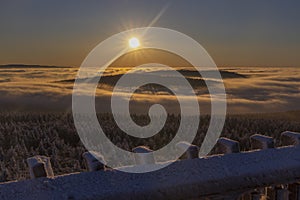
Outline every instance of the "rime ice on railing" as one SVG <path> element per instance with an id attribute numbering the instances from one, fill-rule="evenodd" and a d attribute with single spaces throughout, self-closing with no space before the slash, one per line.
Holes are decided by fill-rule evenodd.
<path id="1" fill-rule="evenodd" d="M 93 152 L 87 152 L 82 155 L 86 160 L 89 173 L 76 174 L 54 177 L 49 158 L 42 156 L 35 156 L 27 160 L 32 178 L 36 179 L 35 183 L 30 181 L 0 184 L 0 198 L 5 200 L 8 195 L 14 199 L 28 199 L 32 198 L 43 199 L 51 199 L 55 193 L 55 199 L 63 199 L 70 194 L 79 199 L 116 199 L 122 197 L 129 199 L 197 199 L 201 198 L 212 199 L 255 199 L 260 200 L 267 199 L 284 200 L 291 199 L 300 200 L 300 160 L 299 133 L 291 132 L 283 132 L 281 136 L 281 144 L 294 146 L 275 148 L 273 138 L 256 134 L 250 137 L 251 149 L 256 151 L 239 152 L 239 142 L 226 138 L 220 138 L 216 146 L 218 155 L 198 159 L 199 147 L 185 142 L 178 143 L 176 147 L 186 149 L 185 155 L 189 160 L 178 160 L 168 167 L 154 173 L 136 174 L 129 174 L 111 169 L 100 173 L 96 171 L 105 169 L 104 160 L 99 161 L 95 158 L 105 159 Z M 142 146 L 132 149 L 136 154 L 136 165 L 156 165 L 152 149 Z M 38 183 L 38 177 L 51 177 Z M 28 188 L 37 188 L 29 192 Z M 67 185 L 63 191 L 59 189 Z M 8 192 L 12 190 L 16 191 L 14 193 Z"/>
<path id="2" fill-rule="evenodd" d="M 266 136 L 258 134 L 255 134 L 250 137 L 251 144 L 251 148 L 252 150 L 259 149 L 263 149 L 274 148 L 274 139 L 271 137 Z"/>
<path id="3" fill-rule="evenodd" d="M 97 171 L 104 170 L 105 168 L 105 164 L 102 163 L 105 163 L 103 156 L 96 152 L 85 152 L 84 154 L 83 152 L 83 157 L 85 160 L 88 171 L 92 172 L 93 171 Z"/>
<path id="4" fill-rule="evenodd" d="M 300 143 L 300 133 L 288 131 L 286 131 L 281 134 L 281 143 L 283 146 L 292 145 L 299 145 Z"/>
<path id="5" fill-rule="evenodd" d="M 29 165 L 30 177 L 33 179 L 43 177 L 53 177 L 54 175 L 50 161 L 50 158 L 45 156 L 39 156 L 39 155 L 27 159 L 28 167 Z"/>
<path id="6" fill-rule="evenodd" d="M 186 151 L 184 155 L 185 158 L 190 159 L 198 158 L 199 156 L 199 147 L 195 145 L 190 144 L 186 142 L 182 142 L 184 141 L 177 143 L 177 147 L 184 150 L 185 148 L 186 150 Z"/>
<path id="7" fill-rule="evenodd" d="M 233 140 L 223 137 L 217 141 L 217 143 L 215 149 L 216 149 L 216 153 L 221 154 L 240 153 L 240 146 L 238 141 Z"/>
<path id="8" fill-rule="evenodd" d="M 154 164 L 155 162 L 154 156 L 152 150 L 147 147 L 143 146 L 140 146 L 135 148 L 134 147 L 133 152 L 137 154 L 135 154 L 135 159 L 136 165 L 141 165 Z"/>

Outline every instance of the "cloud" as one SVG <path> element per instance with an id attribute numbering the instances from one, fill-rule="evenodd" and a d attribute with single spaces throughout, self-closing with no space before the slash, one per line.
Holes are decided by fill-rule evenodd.
<path id="1" fill-rule="evenodd" d="M 239 74 L 246 75 L 233 78 L 225 78 L 224 82 L 227 94 L 228 112 L 232 113 L 267 112 L 271 112 L 300 109 L 299 101 L 300 101 L 300 68 L 282 68 L 246 67 L 232 68 L 223 68 L 222 70 Z M 0 70 L 0 99 L 1 109 L 12 110 L 55 111 L 71 110 L 72 100 L 73 81 L 67 82 L 59 82 L 67 79 L 72 80 L 76 76 L 77 68 L 50 68 L 36 69 L 26 68 L 26 70 L 14 69 Z M 152 93 L 140 92 L 133 95 L 130 106 L 133 112 L 148 112 L 147 110 L 152 104 L 159 103 L 165 106 L 166 109 L 171 112 L 179 112 L 178 103 L 176 97 L 168 95 L 164 92 Z M 98 87 L 96 94 L 96 106 L 98 111 L 107 112 L 110 110 L 110 100 L 112 87 Z M 198 86 L 197 91 L 200 108 L 202 113 L 209 113 L 210 109 L 210 97 L 206 89 Z M 113 68 L 104 74 L 116 75 L 125 73 L 129 69 Z M 184 100 L 189 101 L 188 95 Z M 164 76 L 167 73 L 162 71 Z M 186 71 L 185 73 L 192 73 Z"/>

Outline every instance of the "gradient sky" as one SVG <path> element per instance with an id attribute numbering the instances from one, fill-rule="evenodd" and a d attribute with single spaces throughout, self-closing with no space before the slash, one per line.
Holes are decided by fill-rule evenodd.
<path id="1" fill-rule="evenodd" d="M 16 63 L 56 65 L 79 66 L 89 51 L 100 42 L 113 34 L 132 28 L 148 26 L 161 13 L 160 17 L 151 25 L 174 29 L 189 35 L 203 45 L 218 65 L 250 65 L 273 66 L 300 66 L 300 0 L 294 0 L 226 0 L 222 1 L 218 0 L 176 0 L 172 1 L 156 0 L 130 0 L 84 1 L 68 0 L 64 1 L 58 0 L 47 1 L 43 0 L 31 0 L 19 1 L 1 0 L 0 5 L 0 64 Z"/>

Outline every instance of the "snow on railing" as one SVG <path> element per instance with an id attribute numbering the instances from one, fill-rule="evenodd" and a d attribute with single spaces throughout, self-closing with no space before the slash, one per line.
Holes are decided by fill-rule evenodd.
<path id="1" fill-rule="evenodd" d="M 30 176 L 32 179 L 42 177 L 53 177 L 54 175 L 49 157 L 43 156 L 33 156 L 35 157 L 28 158 L 27 161 L 29 167 L 30 175 Z"/>
<path id="2" fill-rule="evenodd" d="M 220 138 L 216 145 L 215 150 L 216 155 L 198 158 L 199 147 L 183 142 L 177 144 L 178 148 L 188 149 L 183 157 L 188 159 L 177 161 L 165 168 L 154 172 L 140 174 L 126 173 L 105 168 L 104 158 L 95 152 L 87 152 L 83 154 L 89 173 L 77 173 L 54 177 L 49 158 L 42 156 L 35 156 L 27 160 L 32 180 L 11 182 L 0 184 L 0 199 L 99 199 L 223 199 L 251 199 L 255 200 L 270 199 L 286 200 L 291 199 L 300 200 L 300 157 L 300 133 L 290 132 L 282 132 L 281 137 L 281 147 L 275 148 L 273 138 L 257 134 L 250 137 L 251 151 L 240 152 L 239 142 L 225 138 Z M 146 157 L 135 157 L 137 165 L 157 164 L 150 149 L 143 147 L 135 147 L 132 152 L 147 152 Z M 101 163 L 98 159 L 102 159 Z"/>
<path id="3" fill-rule="evenodd" d="M 105 161 L 102 155 L 98 155 L 100 154 L 96 152 L 86 152 L 82 155 L 85 160 L 85 161 L 88 171 L 93 172 L 91 171 L 95 171 L 104 170 L 105 168 Z"/>

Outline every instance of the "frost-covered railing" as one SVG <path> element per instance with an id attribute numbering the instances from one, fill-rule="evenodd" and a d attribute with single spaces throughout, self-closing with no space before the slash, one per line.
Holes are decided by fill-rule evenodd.
<path id="1" fill-rule="evenodd" d="M 0 199 L 90 199 L 156 199 L 224 199 L 300 199 L 300 186 L 298 182 L 300 178 L 300 145 L 300 133 L 284 132 L 281 136 L 281 147 L 275 148 L 273 139 L 262 135 L 254 135 L 250 137 L 252 151 L 240 152 L 239 142 L 224 138 L 220 138 L 214 150 L 217 155 L 210 156 L 203 158 L 197 158 L 199 147 L 192 145 L 186 153 L 186 160 L 177 161 L 165 168 L 151 173 L 138 174 L 126 173 L 115 170 L 105 170 L 105 166 L 95 159 L 88 153 L 83 154 L 90 172 L 71 174 L 53 177 L 51 165 L 46 157 L 33 157 L 28 160 L 32 180 L 5 183 L 0 185 Z M 136 158 L 137 164 L 150 164 L 154 162 L 154 158 L 141 159 Z M 188 144 L 183 142 L 178 144 L 178 148 Z M 134 151 L 141 151 L 141 146 Z"/>

